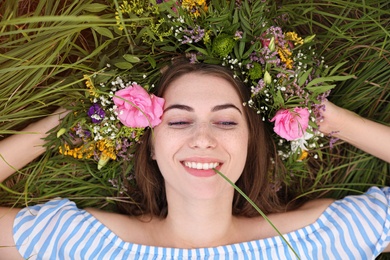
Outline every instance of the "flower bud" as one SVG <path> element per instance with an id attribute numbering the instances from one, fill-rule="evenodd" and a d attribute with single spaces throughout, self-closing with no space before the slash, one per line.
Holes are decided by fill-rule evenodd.
<path id="1" fill-rule="evenodd" d="M 65 128 L 61 128 L 57 133 L 57 138 L 58 138 L 64 134 L 65 134 L 66 130 Z"/>
<path id="2" fill-rule="evenodd" d="M 264 76 L 264 81 L 266 84 L 270 84 L 272 82 L 272 78 L 268 71 L 265 71 Z"/>
<path id="3" fill-rule="evenodd" d="M 276 38 L 272 37 L 268 46 L 268 47 L 272 52 L 275 51 L 275 39 Z"/>
<path id="4" fill-rule="evenodd" d="M 100 158 L 99 157 L 98 166 L 98 170 L 100 170 L 107 164 L 110 159 L 110 157 L 103 154 L 102 154 Z"/>
<path id="5" fill-rule="evenodd" d="M 304 39 L 304 43 L 309 43 L 314 39 L 316 35 L 314 34 L 310 36 L 309 36 Z"/>

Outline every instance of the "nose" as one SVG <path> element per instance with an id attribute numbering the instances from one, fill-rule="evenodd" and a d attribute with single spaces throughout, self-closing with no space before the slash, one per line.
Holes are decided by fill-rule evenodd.
<path id="1" fill-rule="evenodd" d="M 213 148 L 216 146 L 217 142 L 210 125 L 206 123 L 198 125 L 196 128 L 193 129 L 193 133 L 190 141 L 189 144 L 191 148 L 204 149 L 208 149 Z"/>

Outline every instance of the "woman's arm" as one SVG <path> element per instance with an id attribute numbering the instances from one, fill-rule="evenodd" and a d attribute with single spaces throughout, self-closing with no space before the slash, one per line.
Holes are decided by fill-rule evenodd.
<path id="1" fill-rule="evenodd" d="M 330 134 L 347 142 L 362 150 L 390 163 L 390 126 L 383 125 L 361 117 L 352 112 L 337 106 L 328 101 L 324 103 L 325 105 L 325 110 L 323 113 L 324 118 L 323 121 L 319 122 L 321 133 Z"/>
<path id="2" fill-rule="evenodd" d="M 23 130 L 20 134 L 16 134 L 5 139 L 0 142 L 0 182 L 9 177 L 12 173 L 21 168 L 30 162 L 46 150 L 43 146 L 45 142 L 42 138 L 47 137 L 47 132 L 58 125 L 60 121 L 68 112 L 63 109 L 59 109 L 51 115 L 37 122 L 31 124 Z M 17 213 L 19 212 L 19 209 L 13 208 L 6 208 L 0 207 L 0 259 L 23 259 L 17 250 L 13 238 L 13 223 Z"/>
<path id="3" fill-rule="evenodd" d="M 60 120 L 68 113 L 63 109 L 59 109 L 51 115 L 36 122 L 31 124 L 23 130 L 20 134 L 16 134 L 5 139 L 0 142 L 0 182 L 4 181 L 8 177 L 17 170 L 21 168 L 43 153 L 46 149 L 42 146 L 46 143 L 42 140 L 47 136 L 47 132 L 59 124 Z"/>

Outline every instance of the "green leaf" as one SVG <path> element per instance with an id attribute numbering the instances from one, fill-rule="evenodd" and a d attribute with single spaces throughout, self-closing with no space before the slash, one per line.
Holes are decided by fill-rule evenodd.
<path id="1" fill-rule="evenodd" d="M 98 33 L 111 39 L 115 38 L 114 37 L 112 33 L 109 29 L 102 27 L 93 27 L 94 30 Z"/>
<path id="2" fill-rule="evenodd" d="M 306 88 L 314 93 L 323 93 L 334 88 L 336 85 L 334 84 L 332 85 L 326 85 L 316 86 L 312 86 L 308 88 Z"/>
<path id="3" fill-rule="evenodd" d="M 302 15 L 308 13 L 309 12 L 311 12 L 316 9 L 314 7 L 310 7 L 310 8 L 305 9 Z"/>
<path id="4" fill-rule="evenodd" d="M 209 55 L 208 51 L 202 48 L 196 47 L 197 46 L 192 46 L 192 50 L 193 49 L 207 56 Z"/>
<path id="5" fill-rule="evenodd" d="M 235 9 L 233 17 L 233 24 L 235 24 L 239 22 L 238 14 L 238 10 L 236 9 Z"/>
<path id="6" fill-rule="evenodd" d="M 106 9 L 108 6 L 103 4 L 95 3 L 91 3 L 93 4 L 85 5 L 87 6 L 83 9 L 90 12 L 97 13 L 102 11 Z"/>
<path id="7" fill-rule="evenodd" d="M 160 48 L 165 51 L 172 52 L 176 51 L 176 47 L 174 46 L 164 46 Z"/>
<path id="8" fill-rule="evenodd" d="M 300 76 L 298 80 L 298 84 L 299 86 L 303 86 L 303 85 L 307 79 L 312 70 L 312 68 L 311 68 L 308 70 Z"/>
<path id="9" fill-rule="evenodd" d="M 151 64 L 152 68 L 155 68 L 156 66 L 156 62 L 154 58 L 150 56 L 147 56 L 147 59 L 150 64 Z"/>
<path id="10" fill-rule="evenodd" d="M 274 97 L 274 105 L 279 108 L 279 107 L 283 107 L 284 105 L 284 100 L 283 98 L 280 90 L 278 90 L 278 91 Z"/>
<path id="11" fill-rule="evenodd" d="M 128 54 L 124 54 L 126 55 L 123 55 L 123 58 L 127 61 L 131 63 L 135 63 L 140 62 L 140 59 L 136 56 Z"/>
<path id="12" fill-rule="evenodd" d="M 255 43 L 251 45 L 250 46 L 247 51 L 243 54 L 242 59 L 247 59 L 252 53 L 255 49 L 256 48 L 259 46 L 259 42 L 258 42 L 256 43 Z"/>
<path id="13" fill-rule="evenodd" d="M 243 3 L 243 7 L 244 6 L 247 13 L 250 14 L 251 12 L 251 7 L 249 5 L 248 1 L 244 1 Z"/>
<path id="14" fill-rule="evenodd" d="M 133 66 L 131 63 L 127 62 L 118 62 L 114 64 L 117 68 L 122 69 L 126 69 L 124 70 L 128 69 L 131 69 Z"/>
<path id="15" fill-rule="evenodd" d="M 241 12 L 240 14 L 240 18 L 241 24 L 243 28 L 244 31 L 247 32 L 251 32 L 251 26 L 247 18 L 248 17 L 245 17 Z"/>
<path id="16" fill-rule="evenodd" d="M 354 77 L 353 75 L 348 75 L 346 76 L 338 76 L 322 77 L 316 78 L 312 80 L 312 81 L 307 84 L 306 88 L 309 90 L 313 89 L 311 87 L 317 84 L 324 82 L 342 81 L 344 81 L 350 79 Z"/>
<path id="17" fill-rule="evenodd" d="M 211 23 L 226 22 L 224 23 L 228 22 L 228 19 L 232 17 L 231 16 L 230 14 L 222 14 L 216 17 L 212 17 L 207 19 L 207 21 L 209 21 Z"/>
<path id="18" fill-rule="evenodd" d="M 246 45 L 245 41 L 240 41 L 239 46 L 239 58 L 241 59 L 244 53 L 245 49 L 245 45 Z M 243 35 L 243 39 L 246 39 L 246 32 L 244 32 Z"/>
<path id="19" fill-rule="evenodd" d="M 329 74 L 330 76 L 337 72 L 339 69 L 341 67 L 345 64 L 349 62 L 347 61 L 340 63 L 335 66 L 331 71 Z"/>

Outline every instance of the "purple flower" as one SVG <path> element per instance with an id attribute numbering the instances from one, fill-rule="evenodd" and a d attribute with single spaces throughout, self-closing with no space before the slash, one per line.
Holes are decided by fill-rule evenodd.
<path id="1" fill-rule="evenodd" d="M 89 109 L 87 113 L 87 114 L 91 119 L 93 123 L 99 123 L 103 120 L 105 116 L 105 111 L 98 105 L 100 104 L 94 103 Z"/>
<path id="2" fill-rule="evenodd" d="M 334 137 L 332 136 L 329 141 L 329 145 L 331 150 L 333 148 L 335 143 L 340 139 L 336 137 Z"/>
<path id="3" fill-rule="evenodd" d="M 75 133 L 78 138 L 80 138 L 85 139 L 90 137 L 91 136 L 91 132 L 82 128 L 82 127 L 79 122 L 74 128 Z M 75 138 L 74 135 L 73 137 Z"/>
<path id="4" fill-rule="evenodd" d="M 198 61 L 197 58 L 197 54 L 196 53 L 192 53 L 192 51 L 189 55 L 190 60 L 189 58 L 191 64 L 193 64 L 197 62 Z"/>
<path id="5" fill-rule="evenodd" d="M 259 80 L 257 85 L 251 89 L 251 91 L 253 95 L 257 95 L 266 85 L 263 79 L 261 79 Z"/>
<path id="6" fill-rule="evenodd" d="M 183 30 L 184 35 L 182 36 L 185 38 L 182 42 L 182 44 L 186 44 L 190 43 L 195 42 L 195 43 L 201 41 L 205 35 L 205 30 L 200 28 L 200 26 L 196 26 L 195 28 L 191 29 L 187 29 Z"/>
<path id="7" fill-rule="evenodd" d="M 235 38 L 238 39 L 242 39 L 243 32 L 241 31 L 236 31 L 235 34 Z"/>

